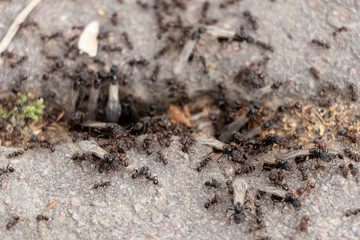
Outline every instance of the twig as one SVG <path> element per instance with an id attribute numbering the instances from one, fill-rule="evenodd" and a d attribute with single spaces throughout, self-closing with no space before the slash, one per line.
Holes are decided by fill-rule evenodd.
<path id="1" fill-rule="evenodd" d="M 2 52 L 7 49 L 8 46 L 18 30 L 21 23 L 26 19 L 29 14 L 41 1 L 42 0 L 32 0 L 18 15 L 13 22 L 8 31 L 2 40 L 0 44 L 0 52 Z"/>
<path id="2" fill-rule="evenodd" d="M 197 40 L 189 40 L 185 45 L 179 57 L 178 63 L 175 65 L 174 70 L 174 74 L 177 75 L 182 73 L 185 68 L 189 58 L 197 42 Z"/>

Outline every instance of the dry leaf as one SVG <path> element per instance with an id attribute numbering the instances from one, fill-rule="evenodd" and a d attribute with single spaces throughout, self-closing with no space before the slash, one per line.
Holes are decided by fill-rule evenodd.
<path id="1" fill-rule="evenodd" d="M 174 105 L 170 105 L 168 112 L 168 117 L 174 125 L 175 124 L 182 123 L 189 127 L 192 127 L 192 125 L 189 118 L 191 116 L 187 115 L 189 116 L 186 115 L 189 114 L 188 109 L 187 111 L 183 111 L 178 107 Z"/>
<path id="2" fill-rule="evenodd" d="M 99 26 L 99 22 L 97 21 L 91 21 L 86 27 L 82 33 L 78 42 L 79 50 L 86 53 L 91 57 L 95 57 L 97 53 L 98 43 Z"/>

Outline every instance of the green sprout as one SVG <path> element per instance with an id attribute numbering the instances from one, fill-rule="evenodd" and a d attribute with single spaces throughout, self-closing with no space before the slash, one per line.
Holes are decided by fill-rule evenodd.
<path id="1" fill-rule="evenodd" d="M 26 101 L 27 103 L 27 98 L 25 95 L 21 95 L 19 100 L 19 104 L 20 104 L 22 110 L 20 110 L 20 112 L 18 107 L 16 107 L 11 111 L 7 113 L 4 109 L 0 108 L 0 119 L 7 119 L 14 115 L 15 115 L 16 118 L 20 119 L 29 118 L 27 119 L 37 120 L 41 119 L 43 114 L 43 110 L 45 107 L 43 103 L 44 102 L 42 98 L 37 100 L 36 102 L 30 105 L 25 106 Z"/>

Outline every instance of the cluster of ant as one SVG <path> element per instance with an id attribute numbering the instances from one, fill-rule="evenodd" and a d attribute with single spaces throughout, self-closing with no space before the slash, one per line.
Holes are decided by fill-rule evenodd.
<path id="1" fill-rule="evenodd" d="M 301 209 L 300 197 L 309 194 L 311 190 L 315 188 L 315 184 L 309 182 L 295 190 L 291 189 L 284 181 L 289 176 L 293 175 L 294 168 L 290 162 L 273 157 L 268 157 L 266 153 L 276 145 L 281 147 L 286 145 L 287 139 L 272 134 L 268 134 L 263 138 L 259 140 L 251 140 L 233 136 L 234 143 L 229 145 L 223 145 L 222 149 L 218 149 L 214 148 L 213 152 L 221 154 L 220 158 L 225 155 L 233 164 L 240 164 L 239 168 L 235 169 L 234 181 L 227 180 L 226 186 L 231 197 L 232 195 L 233 208 L 227 210 L 234 210 L 233 214 L 229 217 L 229 223 L 233 219 L 236 224 L 243 222 L 248 212 L 254 211 L 254 224 L 250 225 L 249 232 L 260 230 L 265 227 L 262 215 L 261 204 L 258 202 L 267 194 L 274 203 L 283 202 L 292 205 L 295 210 Z M 306 172 L 309 168 L 303 165 L 308 160 L 315 160 L 315 170 L 321 167 L 319 160 L 327 163 L 335 161 L 335 158 L 344 159 L 342 154 L 328 152 L 326 145 L 319 142 L 315 148 L 305 149 L 300 146 L 295 146 L 293 154 L 285 159 L 292 159 L 297 166 L 295 169 L 300 171 L 302 181 L 308 181 L 308 176 Z M 254 204 L 255 208 L 254 210 L 246 206 L 245 198 L 247 189 L 245 181 L 241 176 L 252 173 L 255 169 L 257 163 L 262 163 L 262 171 L 271 171 L 268 176 L 270 185 L 262 187 L 255 196 Z M 205 202 L 204 207 L 208 209 L 212 206 L 223 203 L 224 199 L 218 193 L 213 198 L 209 199 Z M 339 165 L 343 175 L 349 171 L 354 176 L 358 174 L 358 170 L 353 163 Z M 308 223 L 310 218 L 306 215 L 301 221 L 297 229 L 302 232 L 306 232 Z M 214 155 L 212 154 L 201 161 L 196 171 L 200 171 L 210 163 Z M 210 188 L 212 187 L 217 188 L 222 185 L 215 179 L 210 181 L 206 181 L 204 185 Z M 353 153 L 348 149 L 345 149 L 345 155 L 351 159 L 358 159 L 357 154 Z M 350 214 L 357 215 L 357 209 Z M 259 156 L 255 160 L 253 156 Z M 284 173 L 289 172 L 289 174 Z"/>

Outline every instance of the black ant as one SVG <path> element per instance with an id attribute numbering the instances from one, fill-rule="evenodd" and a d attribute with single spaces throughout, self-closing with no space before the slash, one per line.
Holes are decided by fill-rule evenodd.
<path id="1" fill-rule="evenodd" d="M 348 217 L 352 215 L 358 215 L 356 214 L 360 213 L 360 208 L 356 209 L 347 209 L 345 213 L 345 216 Z"/>
<path id="2" fill-rule="evenodd" d="M 259 41 L 256 41 L 256 45 L 266 50 L 268 50 L 272 52 L 274 52 L 274 48 L 269 44 Z"/>
<path id="3" fill-rule="evenodd" d="M 103 188 L 106 187 L 111 186 L 111 182 L 109 181 L 104 181 L 106 182 L 98 183 L 97 182 L 93 185 L 93 189 L 97 189 L 101 187 Z"/>
<path id="4" fill-rule="evenodd" d="M 128 47 L 128 48 L 132 50 L 133 49 L 133 45 L 129 38 L 128 33 L 127 32 L 123 32 L 122 35 L 123 36 Z"/>
<path id="5" fill-rule="evenodd" d="M 203 168 L 207 165 L 209 165 L 207 164 L 211 161 L 211 157 L 206 157 L 202 162 L 201 160 L 199 167 L 198 165 L 197 170 L 198 172 L 202 171 Z"/>
<path id="6" fill-rule="evenodd" d="M 328 49 L 330 48 L 330 44 L 322 41 L 320 40 L 314 39 L 311 41 L 312 43 L 317 45 Z"/>
<path id="7" fill-rule="evenodd" d="M 113 13 L 111 16 L 110 21 L 112 24 L 112 25 L 116 26 L 118 23 L 118 14 L 117 13 Z"/>
<path id="8" fill-rule="evenodd" d="M 341 174 L 344 178 L 347 178 L 348 176 L 349 170 L 350 169 L 346 167 L 344 163 L 343 163 L 339 165 L 339 167 Z"/>
<path id="9" fill-rule="evenodd" d="M 247 189 L 247 185 L 243 179 L 241 178 L 236 178 L 233 182 L 232 186 L 234 191 L 233 198 L 234 207 L 226 210 L 226 216 L 228 210 L 234 210 L 234 212 L 229 218 L 229 224 L 231 224 L 231 218 L 233 217 L 235 223 L 238 224 L 244 220 L 245 216 L 243 212 L 245 210 L 249 208 L 245 207 L 247 208 L 243 208 L 247 201 L 245 202 L 246 195 Z"/>
<path id="10" fill-rule="evenodd" d="M 122 52 L 122 48 L 117 46 L 115 46 L 103 45 L 101 49 L 106 52 Z"/>
<path id="11" fill-rule="evenodd" d="M 357 97 L 356 99 L 356 93 L 355 86 L 352 82 L 350 85 L 350 87 L 352 95 L 351 99 L 352 101 L 356 101 Z"/>
<path id="12" fill-rule="evenodd" d="M 257 28 L 259 27 L 255 17 L 253 16 L 252 15 L 250 11 L 248 10 L 247 10 L 243 12 L 243 16 L 250 22 L 253 29 L 255 30 L 259 29 Z"/>
<path id="13" fill-rule="evenodd" d="M 151 78 L 152 81 L 156 81 L 158 80 L 158 76 L 160 71 L 160 66 L 157 64 L 154 69 L 152 73 Z"/>
<path id="14" fill-rule="evenodd" d="M 203 18 L 206 18 L 207 17 L 207 13 L 209 9 L 210 5 L 210 2 L 209 1 L 205 1 L 202 6 L 201 14 Z"/>
<path id="15" fill-rule="evenodd" d="M 168 161 L 163 154 L 161 150 L 157 151 L 157 153 L 159 157 L 160 161 L 162 161 L 164 165 L 167 165 L 168 163 Z"/>
<path id="16" fill-rule="evenodd" d="M 179 141 L 183 146 L 182 149 L 183 152 L 189 154 L 189 147 L 196 141 L 195 138 L 188 135 L 183 136 Z"/>
<path id="17" fill-rule="evenodd" d="M 254 203 L 255 207 L 255 212 L 256 224 L 258 225 L 253 225 L 249 228 L 249 232 L 257 231 L 263 229 L 265 227 L 265 223 L 263 221 L 261 205 L 257 202 Z"/>
<path id="18" fill-rule="evenodd" d="M 155 54 L 154 59 L 157 59 L 162 56 L 168 51 L 169 51 L 170 48 L 169 45 L 166 45 L 162 48 Z"/>
<path id="19" fill-rule="evenodd" d="M 19 216 L 15 216 L 11 221 L 7 223 L 6 228 L 6 230 L 10 230 L 19 222 L 20 218 Z"/>
<path id="20" fill-rule="evenodd" d="M 283 185 L 282 181 L 284 180 L 285 176 L 284 176 L 282 171 L 278 171 L 277 174 L 271 173 L 269 176 L 269 180 L 275 184 L 277 186 L 283 187 Z M 286 189 L 286 186 L 285 187 Z"/>
<path id="21" fill-rule="evenodd" d="M 353 152 L 349 149 L 344 149 L 344 151 L 345 155 L 356 162 L 359 162 L 360 160 L 359 155 Z"/>
<path id="22" fill-rule="evenodd" d="M 208 200 L 204 205 L 205 208 L 207 209 L 214 205 L 215 205 L 219 204 L 223 202 L 223 200 L 219 195 L 215 194 L 213 198 Z"/>
<path id="23" fill-rule="evenodd" d="M 341 32 L 345 32 L 349 30 L 349 28 L 345 26 L 341 26 L 343 27 L 338 28 L 333 32 L 333 36 L 335 36 L 339 33 Z"/>
<path id="24" fill-rule="evenodd" d="M 16 172 L 14 171 L 16 170 L 12 167 L 9 167 L 9 163 L 6 168 L 0 168 L 0 176 L 10 173 Z"/>
<path id="25" fill-rule="evenodd" d="M 8 154 L 7 158 L 9 159 L 15 157 L 19 156 L 17 155 L 21 155 L 25 152 L 22 150 L 18 150 L 20 151 L 15 151 L 11 153 Z"/>
<path id="26" fill-rule="evenodd" d="M 230 180 L 228 180 L 227 179 L 226 184 L 228 191 L 229 194 L 232 195 L 234 194 L 234 189 L 232 185 L 234 183 Z"/>
<path id="27" fill-rule="evenodd" d="M 48 221 L 49 219 L 49 218 L 43 215 L 39 215 L 36 217 L 36 221 L 38 222 L 43 221 Z"/>
<path id="28" fill-rule="evenodd" d="M 139 174 L 145 176 L 146 179 L 153 182 L 154 185 L 157 185 L 158 184 L 158 180 L 157 176 L 151 176 L 151 172 L 150 174 L 149 169 L 147 166 L 142 167 L 139 171 L 136 169 L 134 169 L 132 176 L 133 179 L 136 179 L 137 178 Z"/>
<path id="29" fill-rule="evenodd" d="M 263 171 L 270 171 L 275 168 L 278 169 L 282 169 L 286 171 L 292 170 L 291 169 L 291 165 L 286 161 L 278 159 L 279 160 L 275 160 L 274 163 L 264 163 L 263 166 Z"/>
<path id="30" fill-rule="evenodd" d="M 14 68 L 18 65 L 19 65 L 28 60 L 28 56 L 24 55 L 26 56 L 19 57 L 21 58 L 16 61 L 11 63 L 10 62 L 10 67 L 13 68 Z"/>
<path id="31" fill-rule="evenodd" d="M 204 56 L 200 56 L 200 60 L 202 64 L 204 69 L 203 70 L 204 75 L 205 74 L 209 73 L 209 71 L 206 65 L 206 58 Z"/>
<path id="32" fill-rule="evenodd" d="M 217 188 L 221 187 L 221 183 L 220 183 L 214 178 L 213 177 L 211 181 L 209 180 L 207 180 L 204 184 L 204 186 L 211 188 L 214 187 L 212 188 Z"/>
<path id="33" fill-rule="evenodd" d="M 308 176 L 306 172 L 307 168 L 306 168 L 302 166 L 298 169 L 301 173 L 302 177 L 302 179 L 300 180 L 305 181 L 308 179 Z"/>

